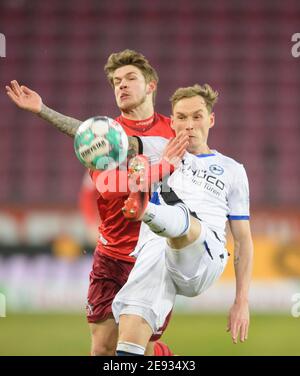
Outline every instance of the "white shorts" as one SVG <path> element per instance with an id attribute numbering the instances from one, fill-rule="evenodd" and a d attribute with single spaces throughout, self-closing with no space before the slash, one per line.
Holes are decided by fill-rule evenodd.
<path id="1" fill-rule="evenodd" d="M 194 296 L 198 295 L 208 288 L 222 273 L 226 265 L 228 254 L 222 242 L 217 239 L 213 232 L 201 223 L 202 228 L 200 237 L 192 244 L 180 250 L 174 250 L 169 247 L 165 238 L 157 236 L 147 240 L 138 254 L 137 260 L 126 283 L 118 293 L 113 301 L 112 308 L 116 322 L 119 323 L 119 316 L 123 314 L 133 314 L 143 317 L 148 323 L 152 329 L 154 334 L 160 334 L 166 318 L 174 306 L 176 295 Z"/>
<path id="2" fill-rule="evenodd" d="M 227 263 L 228 257 L 228 253 L 223 244 L 218 238 L 216 234 L 206 227 L 206 225 L 201 222 L 201 234 L 195 242 L 184 248 L 179 250 L 173 249 L 166 243 L 166 266 L 173 281 L 176 287 L 177 294 L 191 297 L 199 295 L 214 283 L 223 272 Z"/>

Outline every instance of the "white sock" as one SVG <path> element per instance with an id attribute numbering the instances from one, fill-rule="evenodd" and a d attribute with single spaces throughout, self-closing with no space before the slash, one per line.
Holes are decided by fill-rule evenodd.
<path id="1" fill-rule="evenodd" d="M 120 356 L 122 353 L 126 353 L 134 355 L 134 354 L 139 355 L 144 355 L 145 351 L 145 349 L 143 346 L 139 345 L 129 342 L 123 341 L 125 342 L 118 342 L 116 351 Z"/>
<path id="2" fill-rule="evenodd" d="M 179 237 L 184 235 L 188 232 L 190 225 L 190 215 L 188 210 L 186 206 L 182 204 L 177 204 L 176 206 L 164 205 L 156 205 L 150 202 L 149 202 L 142 221 L 147 224 L 152 231 L 158 235 L 164 237 L 170 238 L 174 238 Z"/>

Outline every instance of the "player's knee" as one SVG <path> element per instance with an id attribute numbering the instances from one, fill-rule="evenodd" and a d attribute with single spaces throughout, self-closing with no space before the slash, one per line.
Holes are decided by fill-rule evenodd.
<path id="1" fill-rule="evenodd" d="M 168 239 L 168 242 L 171 248 L 178 250 L 188 246 L 193 243 L 198 239 L 201 234 L 201 226 L 200 221 L 192 217 L 191 218 L 191 224 L 188 232 L 184 235 L 180 237 Z"/>
<path id="2" fill-rule="evenodd" d="M 111 333 L 111 336 L 105 335 L 107 333 L 101 333 L 97 332 L 92 334 L 92 346 L 91 352 L 93 356 L 114 356 L 115 354 L 117 342 L 117 335 L 112 335 L 115 333 Z"/>
<path id="3" fill-rule="evenodd" d="M 115 354 L 116 348 L 115 346 L 111 344 L 98 343 L 96 344 L 92 344 L 91 355 L 94 356 L 114 356 Z"/>
<path id="4" fill-rule="evenodd" d="M 91 355 L 98 356 L 114 356 L 115 354 L 116 347 L 118 336 L 118 328 L 113 318 L 109 317 L 108 319 L 94 323 L 89 324 L 91 332 Z"/>
<path id="5" fill-rule="evenodd" d="M 152 329 L 148 323 L 143 317 L 136 314 L 120 314 L 119 331 L 119 341 L 122 341 L 136 343 L 145 347 L 147 344 L 152 334 Z"/>

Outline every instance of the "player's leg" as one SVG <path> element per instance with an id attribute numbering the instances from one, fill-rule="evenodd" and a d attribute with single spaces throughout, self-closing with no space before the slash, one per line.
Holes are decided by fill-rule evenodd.
<path id="1" fill-rule="evenodd" d="M 199 220 L 193 217 L 188 213 L 189 217 L 189 226 L 188 231 L 186 231 L 183 235 L 176 237 L 169 237 L 167 241 L 171 248 L 179 250 L 195 242 L 195 240 L 199 238 L 201 234 L 201 230 L 202 228 L 201 224 Z M 166 207 L 169 208 L 169 206 Z"/>
<path id="2" fill-rule="evenodd" d="M 175 287 L 170 276 L 166 269 L 164 256 L 166 240 L 158 237 L 148 242 L 144 245 L 130 274 L 127 282 L 116 296 L 113 302 L 113 310 L 114 316 L 119 325 L 119 340 L 117 348 L 118 355 L 131 355 L 125 353 L 131 353 L 139 355 L 143 355 L 147 344 L 152 334 L 161 335 L 166 326 L 164 325 L 167 320 L 174 303 L 176 292 Z"/>
<path id="3" fill-rule="evenodd" d="M 152 329 L 145 319 L 141 316 L 129 314 L 121 314 L 119 321 L 119 338 L 116 352 L 118 356 L 123 355 L 145 355 L 146 347 L 152 335 Z"/>
<path id="4" fill-rule="evenodd" d="M 89 324 L 91 335 L 92 344 L 91 347 L 91 355 L 94 356 L 104 356 L 102 355 L 112 356 L 116 355 L 116 349 L 118 341 L 119 329 L 112 314 L 111 317 L 103 321 L 96 323 Z M 151 356 L 155 355 L 160 356 L 166 355 L 170 356 L 172 353 L 166 344 L 165 344 L 160 341 L 149 341 L 145 347 L 145 356 Z"/>
<path id="5" fill-rule="evenodd" d="M 228 253 L 223 244 L 219 239 L 217 235 L 209 229 L 202 223 L 201 228 L 201 232 L 197 238 L 191 243 L 182 239 L 172 239 L 173 243 L 169 241 L 166 247 L 166 266 L 177 289 L 178 293 L 187 296 L 195 296 L 200 294 L 215 282 L 222 273 L 226 265 L 228 257 Z"/>
<path id="6" fill-rule="evenodd" d="M 149 163 L 146 157 L 139 155 L 131 160 L 129 167 L 129 187 L 131 191 L 129 198 L 124 202 L 123 212 L 124 216 L 130 220 L 142 220 L 157 235 L 171 239 L 176 239 L 172 245 L 175 248 L 180 248 L 193 242 L 199 235 L 201 231 L 201 225 L 199 221 L 190 216 L 188 208 L 183 204 L 178 204 L 174 206 L 164 205 L 156 205 L 148 201 L 149 182 L 147 178 L 149 174 Z"/>
<path id="7" fill-rule="evenodd" d="M 91 334 L 91 355 L 96 356 L 115 356 L 116 347 L 118 339 L 118 327 L 111 313 L 110 317 L 105 320 L 94 323 L 89 323 L 90 330 Z"/>
<path id="8" fill-rule="evenodd" d="M 91 355 L 106 356 L 115 356 L 118 339 L 118 327 L 112 314 L 112 301 L 117 293 L 126 282 L 133 265 L 122 261 L 114 260 L 96 252 L 95 252 L 92 272 L 90 274 L 90 281 L 88 297 L 87 312 L 87 318 L 89 323 L 92 343 L 91 350 Z M 154 347 L 156 346 L 152 341 L 146 345 L 146 355 L 155 355 Z"/>
<path id="9" fill-rule="evenodd" d="M 117 355 L 134 355 L 157 356 L 173 356 L 174 354 L 166 344 L 159 340 L 153 341 L 148 339 L 153 336 L 152 328 L 148 324 L 142 317 L 134 315 L 120 315 L 119 328 L 120 335 L 117 348 Z M 137 327 L 139 329 L 137 332 Z"/>
<path id="10" fill-rule="evenodd" d="M 117 293 L 125 283 L 134 264 L 113 259 L 95 251 L 94 256 L 93 268 L 90 274 L 90 280 L 86 310 L 88 323 L 90 327 L 92 343 L 91 350 L 92 355 L 106 356 L 111 356 L 115 355 L 118 336 L 118 327 L 112 315 L 112 302 Z"/>

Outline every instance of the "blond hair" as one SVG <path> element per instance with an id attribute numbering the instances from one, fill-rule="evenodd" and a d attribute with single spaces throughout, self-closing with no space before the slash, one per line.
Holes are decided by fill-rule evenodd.
<path id="1" fill-rule="evenodd" d="M 204 99 L 208 112 L 211 113 L 214 106 L 218 99 L 218 92 L 213 90 L 211 86 L 209 84 L 205 84 L 202 86 L 198 84 L 189 87 L 179 88 L 176 90 L 170 99 L 172 105 L 172 109 L 175 109 L 174 108 L 178 101 L 179 101 L 186 98 L 190 98 L 196 96 L 200 96 Z"/>
<path id="2" fill-rule="evenodd" d="M 140 70 L 144 77 L 147 84 L 148 82 L 155 81 L 157 85 L 159 80 L 156 70 L 152 67 L 148 61 L 142 54 L 137 52 L 133 50 L 126 49 L 124 50 L 110 55 L 104 68 L 107 78 L 111 85 L 114 87 L 113 76 L 115 70 L 121 67 L 128 65 L 132 65 L 136 67 Z M 156 95 L 156 89 L 153 93 L 153 102 Z"/>

